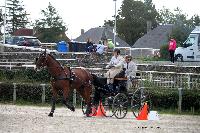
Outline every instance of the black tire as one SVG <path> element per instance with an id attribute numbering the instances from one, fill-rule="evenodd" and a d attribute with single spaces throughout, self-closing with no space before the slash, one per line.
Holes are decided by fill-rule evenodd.
<path id="1" fill-rule="evenodd" d="M 178 61 L 183 62 L 183 56 L 180 54 L 179 54 L 175 56 L 175 61 Z"/>
<path id="2" fill-rule="evenodd" d="M 112 96 L 108 97 L 106 97 L 102 102 L 103 107 L 100 108 L 102 113 L 105 117 L 112 117 L 114 114 L 113 110 L 113 106 L 111 105 L 113 105 L 113 101 L 114 97 Z"/>
<path id="3" fill-rule="evenodd" d="M 151 105 L 151 100 L 149 92 L 145 89 L 143 88 L 141 88 L 137 90 L 134 94 L 131 100 L 131 109 L 133 113 L 133 115 L 137 118 L 142 107 L 143 107 L 144 103 L 147 103 L 148 107 L 148 112 L 150 111 Z"/>
<path id="4" fill-rule="evenodd" d="M 119 93 L 114 97 L 113 104 L 113 109 L 114 115 L 116 118 L 121 119 L 125 117 L 128 111 L 128 100 L 127 96 L 123 93 Z"/>

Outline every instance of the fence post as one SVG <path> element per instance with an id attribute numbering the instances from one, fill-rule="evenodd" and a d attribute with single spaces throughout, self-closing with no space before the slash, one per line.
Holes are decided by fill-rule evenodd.
<path id="1" fill-rule="evenodd" d="M 188 84 L 188 89 L 190 89 L 190 74 L 188 74 L 188 82 L 187 80 Z"/>
<path id="2" fill-rule="evenodd" d="M 153 75 L 151 71 L 149 76 L 151 77 L 149 77 L 150 83 L 152 81 L 153 77 Z"/>
<path id="3" fill-rule="evenodd" d="M 182 88 L 178 88 L 179 95 L 178 108 L 178 113 L 181 113 L 182 109 L 181 106 L 182 108 Z"/>
<path id="4" fill-rule="evenodd" d="M 76 90 L 74 88 L 73 95 L 73 106 L 76 107 Z"/>
<path id="5" fill-rule="evenodd" d="M 42 88 L 42 103 L 45 103 L 45 84 L 41 84 Z"/>
<path id="6" fill-rule="evenodd" d="M 16 83 L 13 83 L 13 102 L 15 105 L 16 101 Z"/>

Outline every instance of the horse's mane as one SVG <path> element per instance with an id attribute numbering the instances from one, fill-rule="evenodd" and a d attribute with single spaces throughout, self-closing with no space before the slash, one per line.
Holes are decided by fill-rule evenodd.
<path id="1" fill-rule="evenodd" d="M 58 63 L 61 67 L 61 64 L 55 59 L 56 58 L 51 55 L 51 54 L 47 54 L 53 59 L 57 62 L 57 65 Z"/>

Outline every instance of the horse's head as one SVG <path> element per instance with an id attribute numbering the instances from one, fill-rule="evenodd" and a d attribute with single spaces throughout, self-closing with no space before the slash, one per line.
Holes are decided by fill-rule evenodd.
<path id="1" fill-rule="evenodd" d="M 36 65 L 36 69 L 40 69 L 46 66 L 47 64 L 47 57 L 46 50 L 40 54 L 38 58 L 37 57 L 35 63 Z"/>

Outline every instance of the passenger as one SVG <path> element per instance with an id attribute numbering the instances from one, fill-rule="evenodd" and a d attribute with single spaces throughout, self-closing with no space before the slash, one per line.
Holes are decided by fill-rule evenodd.
<path id="1" fill-rule="evenodd" d="M 132 56 L 127 55 L 125 58 L 124 68 L 125 70 L 125 78 L 126 76 L 128 80 L 127 81 L 127 90 L 131 90 L 129 89 L 133 86 L 132 83 L 132 78 L 136 76 L 137 66 L 136 65 L 132 60 Z"/>
<path id="2" fill-rule="evenodd" d="M 110 69 L 108 71 L 105 75 L 106 78 L 107 76 L 107 84 L 113 84 L 114 80 L 114 78 L 118 73 L 122 71 L 124 59 L 120 54 L 120 50 L 118 49 L 114 49 L 113 54 L 113 55 L 110 62 L 109 63 L 109 64 L 105 67 Z"/>

